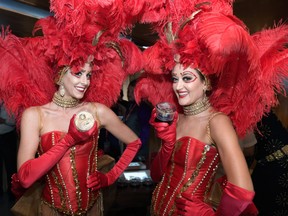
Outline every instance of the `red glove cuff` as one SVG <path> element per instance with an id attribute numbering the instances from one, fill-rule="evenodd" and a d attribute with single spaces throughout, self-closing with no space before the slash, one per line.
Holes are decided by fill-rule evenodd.
<path id="1" fill-rule="evenodd" d="M 225 189 L 224 188 L 226 194 L 235 199 L 243 200 L 248 201 L 252 201 L 254 197 L 255 193 L 254 191 L 250 191 L 243 188 L 237 186 L 229 182 L 227 182 Z"/>
<path id="2" fill-rule="evenodd" d="M 254 209 L 252 212 L 247 212 L 247 206 L 248 208 L 251 204 L 253 205 L 252 201 L 255 194 L 253 191 L 250 191 L 235 185 L 229 182 L 227 182 L 226 186 L 223 192 L 221 199 L 221 201 L 216 212 L 216 216 L 238 216 L 245 212 L 249 213 L 249 215 L 255 215 Z"/>

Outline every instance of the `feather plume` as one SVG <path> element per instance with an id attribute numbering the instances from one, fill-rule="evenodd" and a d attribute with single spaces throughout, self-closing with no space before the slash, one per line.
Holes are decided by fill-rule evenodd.
<path id="1" fill-rule="evenodd" d="M 154 106 L 158 103 L 165 101 L 168 102 L 175 104 L 175 106 L 179 106 L 177 104 L 177 100 L 174 93 L 173 92 L 172 88 L 172 84 L 170 75 L 166 75 L 148 74 L 143 74 L 143 76 L 139 78 L 135 87 L 134 93 L 136 102 L 139 103 L 143 100 L 147 100 Z"/>
<path id="2" fill-rule="evenodd" d="M 19 120 L 23 110 L 30 106 L 34 106 L 46 103 L 50 101 L 52 96 L 50 92 L 55 91 L 55 86 L 46 80 L 50 79 L 49 74 L 43 72 L 51 69 L 47 65 L 46 59 L 38 55 L 37 62 L 34 58 L 34 50 L 27 49 L 27 47 L 23 45 L 23 40 L 11 34 L 10 34 L 0 39 L 0 53 L 1 57 L 0 62 L 1 67 L 0 74 L 2 81 L 0 85 L 0 97 L 5 103 L 8 110 L 15 115 L 17 120 Z"/>
<path id="3" fill-rule="evenodd" d="M 93 74 L 91 80 L 91 84 L 83 101 L 93 101 L 102 103 L 110 107 L 117 101 L 123 82 L 129 75 L 140 71 L 143 64 L 140 49 L 130 41 L 118 36 L 133 25 L 138 15 L 142 10 L 141 4 L 136 8 L 129 8 L 127 4 L 136 5 L 140 0 L 131 0 L 127 1 L 117 0 L 96 1 L 92 0 L 51 0 L 50 9 L 55 15 L 41 19 L 35 24 L 33 34 L 37 31 L 42 31 L 42 36 L 29 38 L 18 38 L 10 32 L 2 30 L 0 41 L 0 53 L 1 57 L 0 62 L 0 75 L 2 75 L 4 81 L 0 83 L 0 99 L 4 101 L 9 110 L 17 116 L 19 122 L 23 110 L 28 107 L 42 105 L 51 101 L 52 96 L 56 90 L 54 80 L 57 76 L 60 67 L 70 65 L 72 72 L 78 71 L 83 65 L 89 55 L 94 55 L 93 66 Z M 107 43 L 119 44 L 119 50 L 107 45 Z M 125 14 L 132 11 L 134 14 Z M 97 36 L 97 43 L 94 43 Z"/>
<path id="4" fill-rule="evenodd" d="M 149 100 L 155 105 L 159 100 L 163 100 L 162 95 L 156 88 L 162 86 L 168 87 L 168 77 L 174 62 L 170 58 L 176 54 L 180 54 L 180 63 L 184 65 L 198 68 L 211 80 L 212 90 L 210 101 L 215 109 L 226 113 L 231 119 L 239 136 L 244 136 L 248 130 L 254 129 L 257 123 L 277 102 L 275 91 L 281 91 L 283 78 L 287 76 L 287 48 L 287 25 L 281 25 L 270 30 L 265 30 L 252 36 L 242 21 L 233 15 L 232 7 L 233 1 L 227 0 L 219 1 L 215 0 L 207 1 L 196 0 L 192 1 L 186 0 L 165 3 L 166 17 L 164 12 L 154 20 L 153 26 L 160 38 L 158 42 L 144 52 L 145 71 L 138 85 L 136 95 L 138 99 L 142 97 Z M 148 13 L 153 13 L 159 4 L 154 7 L 149 5 Z M 165 87 L 162 91 L 170 98 L 170 94 Z"/>

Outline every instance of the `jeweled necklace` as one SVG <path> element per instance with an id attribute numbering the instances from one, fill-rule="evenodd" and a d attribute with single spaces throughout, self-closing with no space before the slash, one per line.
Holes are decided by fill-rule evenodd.
<path id="1" fill-rule="evenodd" d="M 59 93 L 57 92 L 55 92 L 55 93 L 52 100 L 55 104 L 61 107 L 66 108 L 71 108 L 77 106 L 79 104 L 79 100 L 74 98 L 64 99 L 66 98 L 61 97 Z"/>
<path id="2" fill-rule="evenodd" d="M 211 106 L 209 101 L 207 97 L 206 97 L 201 101 L 197 102 L 191 105 L 185 106 L 183 107 L 184 115 L 196 115 L 206 110 Z"/>

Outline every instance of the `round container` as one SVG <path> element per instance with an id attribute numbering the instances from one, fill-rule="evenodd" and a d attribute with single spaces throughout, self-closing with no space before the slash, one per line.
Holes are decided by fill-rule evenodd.
<path id="1" fill-rule="evenodd" d="M 76 126 L 79 131 L 83 132 L 87 131 L 91 129 L 95 123 L 95 121 L 93 116 L 90 112 L 84 111 L 80 111 L 76 116 L 74 120 Z"/>
<path id="2" fill-rule="evenodd" d="M 176 109 L 175 105 L 172 104 L 168 102 L 161 102 L 163 103 L 158 103 L 156 106 L 156 119 L 157 117 L 158 121 L 165 122 L 172 122 L 174 118 L 174 116 Z"/>

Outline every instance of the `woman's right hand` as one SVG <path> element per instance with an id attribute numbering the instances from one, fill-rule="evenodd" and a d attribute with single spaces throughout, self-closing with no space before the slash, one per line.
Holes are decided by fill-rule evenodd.
<path id="1" fill-rule="evenodd" d="M 149 121 L 149 122 L 154 128 L 156 132 L 156 135 L 166 143 L 174 144 L 176 140 L 176 126 L 178 118 L 178 112 L 175 112 L 175 114 L 173 120 L 171 124 L 169 124 L 166 122 L 156 122 L 156 111 L 155 107 L 152 111 L 151 117 Z"/>
<path id="2" fill-rule="evenodd" d="M 87 131 L 80 131 L 77 129 L 74 119 L 75 121 L 76 114 L 74 114 L 70 121 L 68 132 L 63 139 L 66 141 L 68 147 L 71 147 L 80 142 L 84 141 L 88 139 L 93 135 L 95 134 L 97 130 L 97 126 L 96 121 L 94 124 L 92 128 Z"/>
<path id="3" fill-rule="evenodd" d="M 162 122 L 156 122 L 156 110 L 155 107 L 152 111 L 151 117 L 149 122 L 154 128 L 156 132 L 156 134 L 162 141 L 162 145 L 158 153 L 154 159 L 150 167 L 150 171 L 152 179 L 156 182 L 159 182 L 166 170 L 168 162 L 172 153 L 175 144 L 176 138 L 176 126 L 178 118 L 178 113 L 176 112 L 174 116 L 174 118 L 171 124 L 169 125 L 168 123 Z"/>

